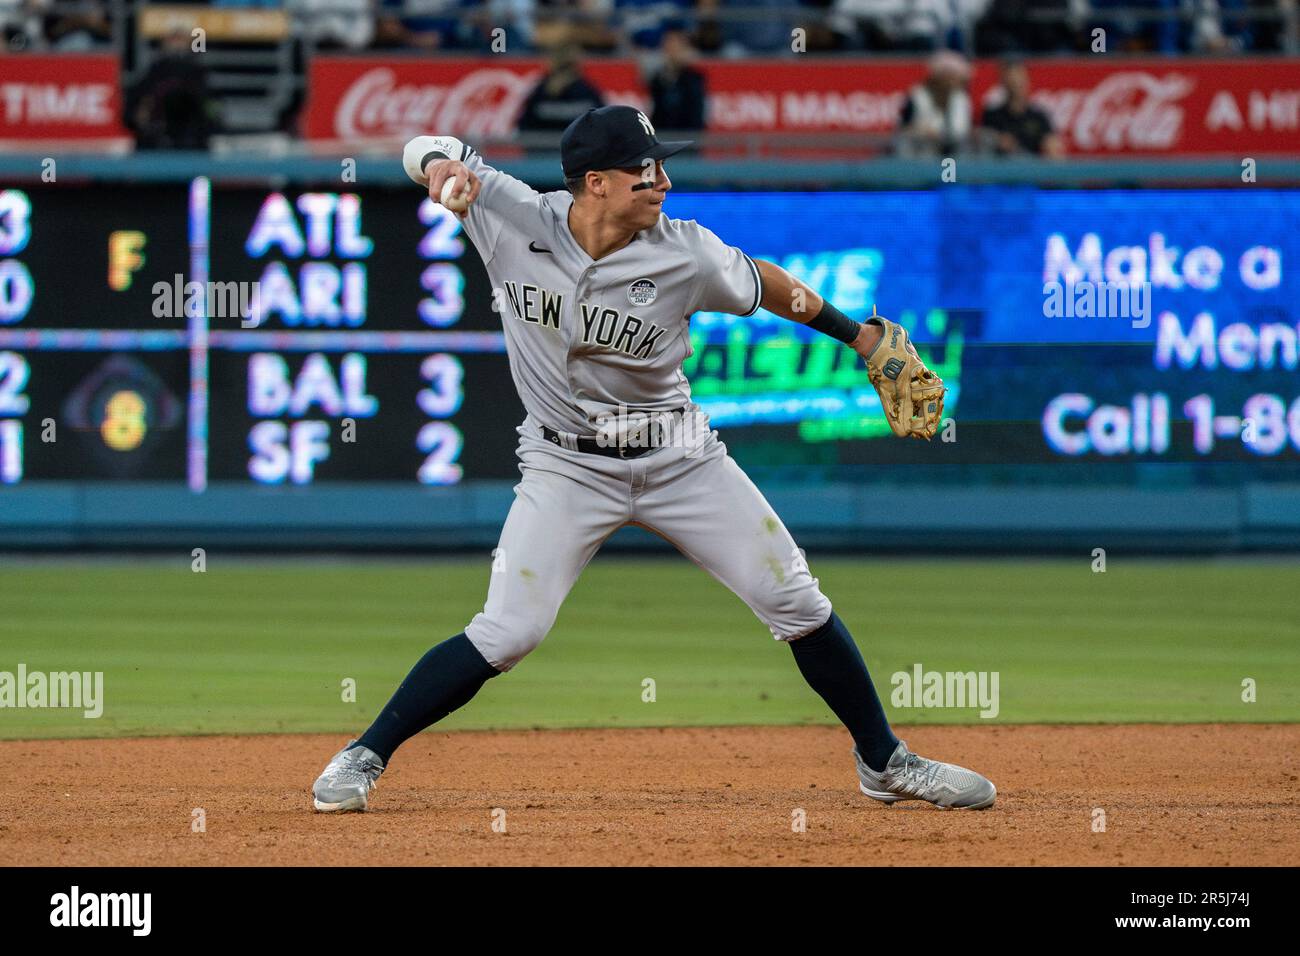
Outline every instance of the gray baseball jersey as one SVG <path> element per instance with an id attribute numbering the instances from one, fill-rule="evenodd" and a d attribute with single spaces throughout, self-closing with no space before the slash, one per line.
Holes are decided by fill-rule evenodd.
<path id="1" fill-rule="evenodd" d="M 413 181 L 428 186 L 419 161 L 433 151 L 463 162 L 481 180 L 481 191 L 463 222 L 466 233 L 482 257 L 502 315 L 511 372 L 524 407 L 535 420 L 558 431 L 591 436 L 595 422 L 627 408 L 657 412 L 680 408 L 690 402 L 690 386 L 680 368 L 690 354 L 689 319 L 695 311 L 720 311 L 745 316 L 758 310 L 761 296 L 759 273 L 751 258 L 693 220 L 661 219 L 623 248 L 595 262 L 574 239 L 566 220 L 573 198 L 567 190 L 541 193 L 487 164 L 474 149 L 452 137 L 421 136 L 409 142 L 404 152 L 404 166 Z"/>
<path id="2" fill-rule="evenodd" d="M 595 262 L 577 243 L 566 222 L 572 198 L 568 192 L 540 193 L 485 163 L 474 150 L 452 137 L 414 138 L 404 151 L 404 166 L 413 181 L 428 186 L 420 161 L 433 151 L 464 162 L 481 180 L 481 191 L 464 220 L 465 231 L 481 255 L 497 295 L 513 378 L 528 415 L 519 429 L 520 482 L 493 557 L 487 602 L 466 628 L 467 637 L 493 667 L 507 671 L 542 641 L 579 573 L 611 534 L 629 523 L 656 532 L 741 597 L 777 639 L 790 640 L 814 631 L 829 619 L 831 608 L 789 533 L 764 497 L 726 452 L 725 445 L 692 414 L 694 434 L 625 460 L 543 440 L 541 426 L 575 437 L 608 434 L 606 423 L 626 409 L 666 412 L 690 404 L 690 388 L 680 366 L 690 352 L 688 319 L 698 309 L 748 315 L 756 311 L 762 294 L 758 271 L 750 258 L 695 222 L 661 218 L 622 249 Z M 614 429 L 619 438 L 636 425 Z"/>

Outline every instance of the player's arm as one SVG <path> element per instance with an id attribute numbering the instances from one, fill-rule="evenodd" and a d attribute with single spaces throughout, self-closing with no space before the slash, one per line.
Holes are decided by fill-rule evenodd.
<path id="1" fill-rule="evenodd" d="M 753 260 L 758 271 L 761 283 L 761 307 L 781 317 L 826 331 L 843 341 L 865 358 L 869 354 L 881 337 L 884 326 L 869 322 L 859 323 L 845 317 L 835 320 L 832 315 L 842 315 L 832 307 L 827 309 L 828 304 L 817 292 L 780 266 L 764 260 Z M 819 328 L 824 324 L 828 329 Z"/>
<path id="2" fill-rule="evenodd" d="M 763 307 L 781 317 L 807 325 L 837 337 L 866 357 L 881 337 L 882 327 L 873 323 L 858 323 L 839 313 L 816 292 L 780 266 L 764 260 L 755 260 L 736 247 L 728 245 L 710 230 L 692 221 L 674 221 L 698 268 L 692 299 L 695 309 L 749 316 Z"/>
<path id="3" fill-rule="evenodd" d="M 869 380 L 880 396 L 883 411 L 895 435 L 932 439 L 942 418 L 945 388 L 941 380 L 925 367 L 903 326 L 875 314 L 860 323 L 846 316 L 808 286 L 775 263 L 753 259 L 734 246 L 728 246 L 709 230 L 692 223 L 685 232 L 699 265 L 694 295 L 697 308 L 746 316 L 764 307 L 778 316 L 807 325 L 848 345 L 865 359 Z"/>
<path id="4" fill-rule="evenodd" d="M 469 163 L 476 155 L 472 148 L 453 137 L 437 136 L 417 136 L 406 144 L 403 154 L 403 167 L 413 181 L 427 188 L 431 199 L 440 203 L 443 187 L 449 179 L 455 179 L 453 194 L 459 194 L 468 183 L 470 190 L 467 201 L 472 205 L 481 192 L 482 182 Z"/>
<path id="5" fill-rule="evenodd" d="M 432 201 L 440 202 L 444 185 L 450 180 L 454 180 L 453 195 L 459 195 L 468 183 L 470 191 L 467 199 L 471 211 L 476 203 L 508 219 L 524 214 L 521 206 L 534 205 L 538 193 L 519 180 L 488 165 L 474 148 L 454 137 L 446 136 L 417 136 L 406 144 L 403 153 L 403 167 L 413 181 L 427 188 Z M 467 220 L 471 213 L 467 211 L 460 217 Z"/>
<path id="6" fill-rule="evenodd" d="M 761 306 L 781 317 L 798 322 L 841 341 L 853 348 L 866 362 L 869 380 L 880 396 L 883 409 L 893 432 L 900 437 L 932 438 L 941 420 L 945 388 L 942 381 L 924 365 L 902 326 L 874 314 L 861 324 L 845 315 L 789 272 L 771 262 L 755 260 L 761 284 Z"/>

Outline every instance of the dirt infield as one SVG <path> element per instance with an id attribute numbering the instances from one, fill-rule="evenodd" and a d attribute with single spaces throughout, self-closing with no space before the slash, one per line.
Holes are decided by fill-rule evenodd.
<path id="1" fill-rule="evenodd" d="M 984 812 L 943 811 L 915 802 L 888 808 L 859 795 L 845 731 L 818 727 L 427 733 L 405 746 L 382 781 L 368 814 L 313 814 L 308 787 L 341 738 L 330 736 L 142 738 L 119 740 L 0 742 L 7 773 L 0 782 L 0 859 L 5 865 L 548 864 L 889 864 L 1282 865 L 1300 860 L 1300 725 L 906 727 L 901 734 L 920 753 L 962 762 L 991 776 L 1000 789 L 996 806 Z M 1094 832 L 1095 807 L 1104 812 L 1104 832 Z M 195 808 L 201 808 L 205 832 L 194 832 Z M 791 826 L 803 810 L 806 832 Z"/>

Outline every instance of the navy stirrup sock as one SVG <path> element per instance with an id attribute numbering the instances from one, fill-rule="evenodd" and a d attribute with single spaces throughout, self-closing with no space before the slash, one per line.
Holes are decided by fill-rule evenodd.
<path id="1" fill-rule="evenodd" d="M 852 735 L 859 753 L 870 768 L 878 772 L 884 768 L 899 742 L 890 727 L 862 656 L 843 622 L 833 612 L 825 625 L 813 632 L 789 643 L 800 671 L 807 682 L 826 702 Z"/>
<path id="2" fill-rule="evenodd" d="M 356 745 L 367 747 L 388 763 L 393 753 L 403 742 L 468 702 L 488 679 L 501 673 L 486 661 L 465 635 L 461 633 L 433 647 L 415 665 Z"/>

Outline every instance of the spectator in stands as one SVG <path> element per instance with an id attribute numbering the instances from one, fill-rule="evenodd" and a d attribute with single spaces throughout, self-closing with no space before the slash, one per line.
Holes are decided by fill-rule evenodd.
<path id="1" fill-rule="evenodd" d="M 963 56 L 945 49 L 931 57 L 927 79 L 910 90 L 901 112 L 896 147 L 900 154 L 912 156 L 932 155 L 950 156 L 965 150 L 971 133 L 972 121 L 971 101 L 966 89 L 970 78 L 970 66 Z"/>
<path id="2" fill-rule="evenodd" d="M 835 0 L 833 21 L 839 32 L 854 39 L 856 46 L 870 50 L 919 52 L 961 45 L 961 37 L 956 31 L 966 10 L 970 8 L 969 18 L 974 19 L 976 10 L 981 11 L 988 0 Z"/>
<path id="3" fill-rule="evenodd" d="M 1087 50 L 1090 38 L 1080 15 L 1087 10 L 1087 0 L 991 0 L 986 12 L 975 26 L 975 47 L 980 55 L 1002 55 L 1014 53 L 1043 53 L 1068 51 L 1074 49 Z"/>
<path id="4" fill-rule="evenodd" d="M 1050 157 L 1059 157 L 1065 154 L 1062 138 L 1053 131 L 1051 120 L 1045 111 L 1031 103 L 1029 97 L 1030 83 L 1028 71 L 1023 62 L 1009 58 L 1001 66 L 1001 87 L 993 93 L 993 105 L 984 110 L 981 126 L 992 142 L 992 148 L 1000 155 L 1007 156 L 1026 153 Z"/>
<path id="5" fill-rule="evenodd" d="M 1294 44 L 1297 39 L 1293 33 L 1288 41 L 1286 22 L 1288 16 L 1293 24 L 1298 16 L 1297 9 L 1300 5 L 1296 0 L 1247 0 L 1244 7 L 1253 13 L 1269 15 L 1258 19 L 1234 21 L 1230 18 L 1235 33 L 1243 37 L 1243 44 L 1247 50 L 1279 52 L 1288 51 L 1288 43 Z M 1293 47 L 1288 52 L 1300 52 Z"/>
<path id="6" fill-rule="evenodd" d="M 724 20 L 721 25 L 721 56 L 738 58 L 753 54 L 791 53 L 792 49 L 792 37 L 793 21 L 790 15 L 791 0 L 724 0 L 720 5 L 729 12 L 737 14 L 737 18 Z"/>
<path id="7" fill-rule="evenodd" d="M 483 53 L 501 52 L 508 53 L 526 52 L 534 47 L 536 0 L 461 0 L 461 6 L 469 10 L 462 15 L 460 39 L 463 45 Z"/>
<path id="8" fill-rule="evenodd" d="M 608 24 L 614 0 L 536 0 L 537 6 L 533 35 L 534 43 L 544 50 L 565 43 L 574 43 L 584 52 L 613 53 L 619 48 L 621 41 L 620 34 Z"/>
<path id="9" fill-rule="evenodd" d="M 722 23 L 716 16 L 717 12 L 721 5 L 720 0 L 696 0 L 692 19 L 695 25 L 691 35 L 692 43 L 698 51 L 711 55 L 720 53 L 724 41 Z"/>
<path id="10" fill-rule="evenodd" d="M 941 30 L 940 43 L 953 50 L 968 51 L 974 26 L 987 11 L 992 0 L 940 0 L 939 6 L 943 9 L 938 18 Z"/>
<path id="11" fill-rule="evenodd" d="M 0 52 L 16 52 L 32 49 L 38 49 L 44 46 L 42 15 L 43 10 L 48 4 L 48 0 L 0 0 Z"/>
<path id="12" fill-rule="evenodd" d="M 111 40 L 111 28 L 104 2 L 85 4 L 59 11 L 53 10 L 44 18 L 44 33 L 48 43 L 55 50 L 68 52 L 87 51 L 109 44 Z"/>
<path id="13" fill-rule="evenodd" d="M 574 43 L 563 43 L 550 52 L 549 67 L 525 101 L 516 125 L 521 132 L 552 132 L 558 135 L 576 118 L 591 109 L 605 105 L 600 91 L 582 76 L 580 68 L 580 52 Z"/>
<path id="14" fill-rule="evenodd" d="M 837 20 L 833 15 L 836 0 L 799 0 L 799 6 L 809 13 L 800 16 L 797 25 L 805 30 L 807 52 L 814 53 L 842 51 L 852 49 L 855 45 L 855 25 L 843 20 Z"/>
<path id="15" fill-rule="evenodd" d="M 294 15 L 294 29 L 310 48 L 321 50 L 341 49 L 358 50 L 368 47 L 374 38 L 376 25 L 371 0 L 285 0 L 285 8 Z"/>
<path id="16" fill-rule="evenodd" d="M 1089 0 L 1091 11 L 1087 24 L 1087 34 L 1095 28 L 1104 29 L 1107 52 L 1138 53 L 1146 52 L 1177 53 L 1183 44 L 1181 38 L 1182 26 L 1174 16 L 1182 0 Z M 1157 19 L 1137 14 L 1154 15 L 1163 12 L 1166 17 Z"/>
<path id="17" fill-rule="evenodd" d="M 621 29 L 634 48 L 653 50 L 660 47 L 667 28 L 692 6 L 691 0 L 614 0 L 614 6 Z"/>
<path id="18" fill-rule="evenodd" d="M 374 46 L 384 48 L 411 48 L 427 50 L 452 48 L 457 46 L 457 32 L 461 21 L 458 15 L 462 0 L 380 0 L 375 29 Z"/>
<path id="19" fill-rule="evenodd" d="M 1277 21 L 1245 19 L 1241 14 L 1253 7 L 1260 12 L 1272 8 L 1281 19 L 1280 0 L 1196 0 L 1195 15 L 1187 25 L 1187 47 L 1196 52 L 1221 53 L 1237 53 L 1255 48 L 1257 44 L 1256 29 L 1262 41 L 1271 25 L 1276 30 Z"/>
<path id="20" fill-rule="evenodd" d="M 649 82 L 652 105 L 651 122 L 659 130 L 701 130 L 705 128 L 706 85 L 705 76 L 691 65 L 697 56 L 684 27 L 677 25 L 664 32 L 662 45 L 663 63 Z"/>
<path id="21" fill-rule="evenodd" d="M 188 28 L 178 27 L 164 37 L 158 56 L 126 99 L 126 123 L 136 133 L 137 147 L 141 149 L 207 149 L 211 135 L 216 131 L 217 104 L 209 92 L 206 68 L 201 58 L 191 52 L 191 35 Z"/>

